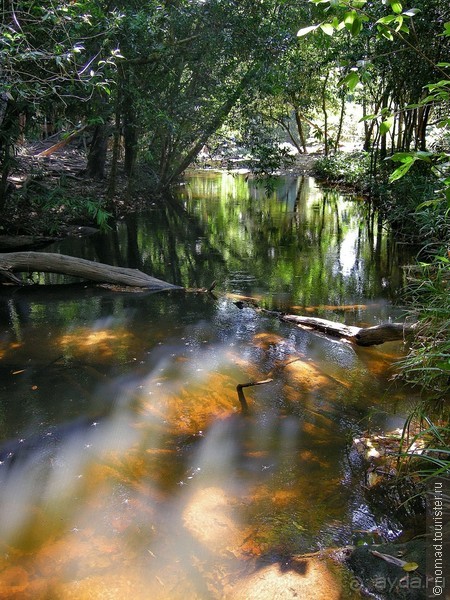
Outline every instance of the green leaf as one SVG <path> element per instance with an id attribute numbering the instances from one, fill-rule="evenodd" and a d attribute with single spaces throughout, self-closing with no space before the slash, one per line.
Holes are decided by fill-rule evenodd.
<path id="1" fill-rule="evenodd" d="M 402 566 L 404 567 L 402 567 L 404 571 L 409 572 L 415 571 L 419 566 L 417 563 L 413 562 L 407 562 L 407 563 Z"/>
<path id="2" fill-rule="evenodd" d="M 402 4 L 397 0 L 390 0 L 389 3 L 394 13 L 399 14 L 402 12 L 403 8 Z"/>
<path id="3" fill-rule="evenodd" d="M 381 122 L 380 127 L 380 135 L 385 135 L 391 128 L 394 122 L 394 116 L 389 116 L 386 120 Z"/>
<path id="4" fill-rule="evenodd" d="M 367 115 L 361 118 L 360 121 L 361 122 L 372 120 L 374 120 L 379 115 L 373 114 L 369 114 L 371 115 Z"/>
<path id="5" fill-rule="evenodd" d="M 395 19 L 395 21 L 397 24 L 395 28 L 396 31 L 399 31 L 403 26 L 403 17 L 404 16 L 400 15 Z"/>
<path id="6" fill-rule="evenodd" d="M 445 87 L 450 85 L 450 80 L 442 80 L 438 82 L 433 84 L 428 84 L 423 87 L 427 87 L 430 91 L 434 91 L 436 89 L 441 87 Z"/>
<path id="7" fill-rule="evenodd" d="M 351 31 L 355 17 L 357 17 L 357 13 L 354 11 L 350 11 L 352 12 L 347 12 L 344 17 L 344 23 L 346 28 L 350 31 Z"/>
<path id="8" fill-rule="evenodd" d="M 362 22 L 355 10 L 345 13 L 344 20 L 344 24 L 346 28 L 353 36 L 357 36 L 360 32 L 362 28 Z"/>
<path id="9" fill-rule="evenodd" d="M 398 152 L 396 153 L 387 159 L 396 162 L 410 162 L 414 160 L 414 156 L 413 153 L 409 152 Z"/>
<path id="10" fill-rule="evenodd" d="M 383 17 L 377 20 L 376 23 L 385 24 L 389 24 L 397 19 L 397 16 L 392 14 Z"/>
<path id="11" fill-rule="evenodd" d="M 349 73 L 343 78 L 339 81 L 339 85 L 342 86 L 346 86 L 348 87 L 350 91 L 355 91 L 354 90 L 356 86 L 360 81 L 359 75 L 356 71 L 352 71 Z"/>
<path id="12" fill-rule="evenodd" d="M 318 25 L 311 25 L 313 26 L 308 26 L 300 29 L 297 33 L 297 37 L 302 37 L 317 29 L 320 26 Z"/>
<path id="13" fill-rule="evenodd" d="M 332 24 L 328 23 L 322 23 L 324 24 L 320 24 L 320 29 L 327 35 L 332 36 L 334 32 L 334 28 Z"/>
<path id="14" fill-rule="evenodd" d="M 389 180 L 390 183 L 402 178 L 410 169 L 414 163 L 416 161 L 412 160 L 404 163 L 400 166 L 390 175 Z"/>
<path id="15" fill-rule="evenodd" d="M 356 37 L 361 32 L 362 28 L 362 22 L 360 18 L 359 17 L 355 17 L 351 28 L 351 32 L 352 36 Z"/>

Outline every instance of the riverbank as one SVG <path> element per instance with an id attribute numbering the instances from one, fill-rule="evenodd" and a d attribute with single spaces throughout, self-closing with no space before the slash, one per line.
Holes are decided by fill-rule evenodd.
<path id="1" fill-rule="evenodd" d="M 151 194 L 152 182 L 144 163 L 136 169 L 136 173 L 131 186 L 120 163 L 112 190 L 109 177 L 111 157 L 108 152 L 106 168 L 107 176 L 103 179 L 93 179 L 86 176 L 87 155 L 86 150 L 79 142 L 72 142 L 46 155 L 55 143 L 54 138 L 22 146 L 17 155 L 14 168 L 9 178 L 10 194 L 7 200 L 0 228 L 0 251 L 40 247 L 56 239 L 70 235 L 87 235 L 92 227 L 108 227 L 108 221 L 120 218 L 127 214 L 156 204 L 161 201 L 160 196 Z M 288 168 L 280 170 L 276 175 L 311 176 L 316 162 L 320 155 L 312 148 L 308 154 L 298 154 Z M 229 170 L 233 172 L 249 172 L 244 161 L 235 160 L 198 161 L 191 168 L 202 170 Z"/>

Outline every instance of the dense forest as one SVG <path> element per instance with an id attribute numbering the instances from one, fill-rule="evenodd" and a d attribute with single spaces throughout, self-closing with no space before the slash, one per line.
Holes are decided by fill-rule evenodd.
<path id="1" fill-rule="evenodd" d="M 3 0 L 0 45 L 0 238 L 32 237 L 34 244 L 61 233 L 69 222 L 79 222 L 105 230 L 124 213 L 153 203 L 174 203 L 171 192 L 182 180 L 187 169 L 201 164 L 225 169 L 242 165 L 269 192 L 277 174 L 295 170 L 299 160 L 313 152 L 315 159 L 314 176 L 341 189 L 357 191 L 377 217 L 379 229 L 388 228 L 399 243 L 414 247 L 415 264 L 410 265 L 402 298 L 409 320 L 414 322 L 415 336 L 399 366 L 400 378 L 423 392 L 423 401 L 411 408 L 402 439 L 422 440 L 430 451 L 420 463 L 400 448 L 403 465 L 419 483 L 448 472 L 449 443 L 450 321 L 450 14 L 448 0 L 309 0 L 97 0 L 54 1 Z M 59 172 L 50 172 L 47 160 L 61 154 Z M 0 284 L 4 283 L 0 264 Z"/>

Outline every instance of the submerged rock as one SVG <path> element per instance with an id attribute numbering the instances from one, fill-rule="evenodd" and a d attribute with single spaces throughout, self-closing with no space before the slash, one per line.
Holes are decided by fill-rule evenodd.
<path id="1" fill-rule="evenodd" d="M 426 598 L 426 548 L 424 539 L 419 539 L 401 544 L 367 545 L 356 547 L 346 559 L 346 564 L 352 569 L 354 576 L 352 587 L 373 594 L 378 598 L 384 598 L 388 600 L 421 600 Z M 408 566 L 402 566 L 388 561 L 389 556 L 405 563 L 413 570 L 407 570 Z M 385 558 L 379 557 L 384 554 Z"/>

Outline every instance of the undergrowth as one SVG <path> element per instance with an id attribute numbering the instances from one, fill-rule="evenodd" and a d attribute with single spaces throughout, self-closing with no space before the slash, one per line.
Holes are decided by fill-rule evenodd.
<path id="1" fill-rule="evenodd" d="M 320 179 L 326 180 L 354 187 L 359 190 L 364 190 L 368 189 L 369 182 L 370 160 L 370 154 L 363 151 L 350 152 L 352 153 L 339 152 L 331 156 L 319 158 L 316 162 L 314 168 L 314 174 Z"/>
<path id="2" fill-rule="evenodd" d="M 102 231 L 110 229 L 108 222 L 112 215 L 104 206 L 104 200 L 70 194 L 62 186 L 32 194 L 28 193 L 26 197 L 14 197 L 15 211 L 19 216 L 18 226 L 20 226 L 20 213 L 27 211 L 27 232 L 32 234 L 36 232 L 51 235 L 59 234 L 62 225 L 72 223 L 97 226 Z"/>

